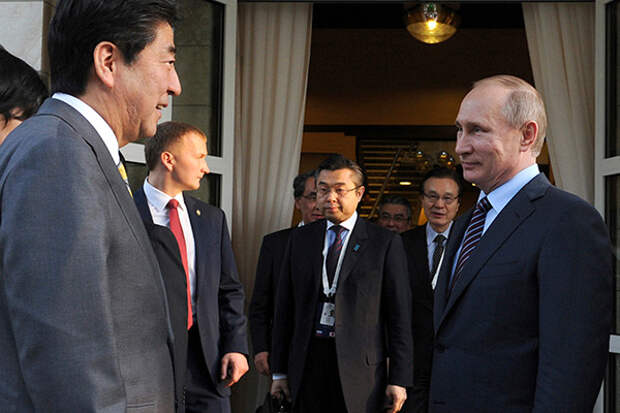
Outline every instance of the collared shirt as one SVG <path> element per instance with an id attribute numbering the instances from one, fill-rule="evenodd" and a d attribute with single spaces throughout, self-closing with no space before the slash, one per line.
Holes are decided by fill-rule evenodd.
<path id="1" fill-rule="evenodd" d="M 529 182 L 540 173 L 537 164 L 534 164 L 518 172 L 515 176 L 505 183 L 498 187 L 490 193 L 486 194 L 482 191 L 479 193 L 478 201 L 486 196 L 492 207 L 487 213 L 484 226 L 483 233 L 484 234 L 491 224 L 515 195 Z"/>
<path id="2" fill-rule="evenodd" d="M 191 293 L 193 315 L 195 318 L 196 306 L 196 285 L 195 262 L 195 242 L 187 208 L 184 202 L 183 194 L 179 193 L 174 198 L 180 203 L 177 208 L 186 246 L 187 259 Z M 158 225 L 169 227 L 169 217 L 167 205 L 169 201 L 173 198 L 150 184 L 147 177 L 144 183 L 143 188 L 154 223 Z"/>
<path id="3" fill-rule="evenodd" d="M 351 233 L 356 223 L 358 215 L 356 210 L 351 217 L 337 225 L 341 226 L 346 230 L 340 235 L 343 243 L 340 255 L 339 254 L 338 262 L 334 276 L 334 280 L 337 288 L 337 282 L 345 253 Z M 328 250 L 335 240 L 336 235 L 335 232 L 330 230 L 335 224 L 328 220 L 326 220 L 326 229 L 323 250 L 323 255 L 322 278 L 327 279 L 327 270 L 326 265 Z M 325 290 L 324 285 L 322 290 Z"/>
<path id="4" fill-rule="evenodd" d="M 477 202 L 486 196 L 491 205 L 491 209 L 487 213 L 482 235 L 485 233 L 495 219 L 515 195 L 527 184 L 540 173 L 537 163 L 523 169 L 507 182 L 496 188 L 487 195 L 481 190 Z M 464 236 L 458 249 L 452 266 L 451 279 L 454 273 L 464 238 Z"/>
<path id="5" fill-rule="evenodd" d="M 119 147 L 117 138 L 113 131 L 104 118 L 100 115 L 89 105 L 80 99 L 68 94 L 58 92 L 53 94 L 52 98 L 62 101 L 78 111 L 94 128 L 104 143 L 116 165 L 120 164 Z"/>
<path id="6" fill-rule="evenodd" d="M 447 229 L 443 232 L 439 233 L 434 230 L 428 222 L 426 225 L 426 238 L 428 258 L 429 272 L 432 271 L 433 259 L 433 255 L 437 244 L 434 241 L 437 235 L 441 234 L 445 237 L 444 244 L 444 250 L 442 254 L 435 274 L 432 274 L 433 278 L 431 283 L 434 290 L 437 282 L 437 278 L 442 261 L 445 254 L 445 248 L 447 241 L 453 222 L 451 221 Z"/>

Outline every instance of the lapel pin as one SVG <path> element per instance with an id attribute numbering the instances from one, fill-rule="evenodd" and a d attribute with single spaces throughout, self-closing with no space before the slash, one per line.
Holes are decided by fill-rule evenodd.
<path id="1" fill-rule="evenodd" d="M 353 251 L 357 252 L 359 250 L 360 246 L 359 244 L 356 244 L 353 249 Z"/>
<path id="2" fill-rule="evenodd" d="M 199 217 L 201 215 L 201 211 L 198 209 L 197 208 L 196 213 Z"/>

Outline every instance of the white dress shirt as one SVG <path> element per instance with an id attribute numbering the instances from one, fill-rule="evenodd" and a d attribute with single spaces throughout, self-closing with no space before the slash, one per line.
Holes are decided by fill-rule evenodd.
<path id="1" fill-rule="evenodd" d="M 182 228 L 186 246 L 187 260 L 190 284 L 193 315 L 195 319 L 196 305 L 196 285 L 195 262 L 195 245 L 193 233 L 188 213 L 187 208 L 184 202 L 183 193 L 179 193 L 174 197 L 179 203 L 177 210 Z M 169 217 L 167 205 L 169 201 L 173 198 L 156 188 L 149 183 L 147 178 L 144 183 L 143 188 L 154 223 L 158 225 L 169 227 Z"/>
<path id="2" fill-rule="evenodd" d="M 496 188 L 487 195 L 481 190 L 477 202 L 486 196 L 491 205 L 491 209 L 486 213 L 485 222 L 482 235 L 485 233 L 495 219 L 516 194 L 527 184 L 540 173 L 536 163 L 518 172 L 513 178 Z M 463 242 L 465 237 L 463 237 L 452 266 L 452 270 L 450 280 L 451 280 L 454 273 Z"/>
<path id="3" fill-rule="evenodd" d="M 80 99 L 68 94 L 58 92 L 53 94 L 52 98 L 62 101 L 76 110 L 91 124 L 101 138 L 113 159 L 115 165 L 120 164 L 119 147 L 117 138 L 110 126 L 93 108 Z"/>
<path id="4" fill-rule="evenodd" d="M 337 288 L 340 270 L 351 233 L 357 220 L 358 215 L 356 211 L 355 211 L 352 216 L 338 225 L 346 229 L 341 237 L 343 241 L 341 252 L 338 259 L 338 262 L 334 276 L 334 283 Z M 335 232 L 330 230 L 335 224 L 328 220 L 326 220 L 327 225 L 325 235 L 323 251 L 322 279 L 327 279 L 327 274 L 326 261 L 329 248 L 335 240 Z M 323 291 L 326 292 L 325 286 L 322 283 Z"/>

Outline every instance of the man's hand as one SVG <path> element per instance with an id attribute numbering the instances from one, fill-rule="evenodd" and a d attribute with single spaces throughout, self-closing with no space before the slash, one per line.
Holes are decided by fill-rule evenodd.
<path id="1" fill-rule="evenodd" d="M 269 375 L 271 374 L 268 360 L 269 354 L 269 352 L 263 351 L 264 352 L 257 353 L 254 357 L 254 362 L 258 372 L 263 375 Z"/>
<path id="2" fill-rule="evenodd" d="M 291 399 L 290 392 L 288 384 L 288 379 L 279 379 L 277 380 L 273 380 L 270 391 L 271 395 L 280 399 L 285 396 L 290 403 Z"/>
<path id="3" fill-rule="evenodd" d="M 403 387 L 396 385 L 388 385 L 386 389 L 386 397 L 392 402 L 388 408 L 387 412 L 391 413 L 395 413 L 401 410 L 404 403 L 407 398 L 406 389 Z"/>
<path id="4" fill-rule="evenodd" d="M 227 382 L 225 387 L 230 387 L 240 379 L 249 369 L 246 357 L 240 353 L 231 352 L 224 355 L 221 361 L 221 380 Z"/>

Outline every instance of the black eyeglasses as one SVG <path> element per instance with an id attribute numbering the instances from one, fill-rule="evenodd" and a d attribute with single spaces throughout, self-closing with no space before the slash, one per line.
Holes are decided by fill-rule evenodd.
<path id="1" fill-rule="evenodd" d="M 317 193 L 316 192 L 312 192 L 306 195 L 301 195 L 301 197 L 307 200 L 312 201 L 316 201 L 317 197 Z"/>
<path id="2" fill-rule="evenodd" d="M 440 199 L 443 200 L 446 205 L 450 205 L 451 204 L 456 200 L 459 198 L 457 197 L 452 196 L 448 195 L 442 196 L 441 197 L 437 194 L 433 193 L 428 194 L 423 192 L 423 196 L 429 200 L 433 204 L 440 200 Z"/>
<path id="3" fill-rule="evenodd" d="M 336 195 L 337 197 L 341 198 L 345 196 L 350 192 L 355 190 L 361 187 L 362 186 L 357 186 L 353 188 L 349 189 L 343 188 L 345 187 L 330 187 L 326 185 L 318 187 L 317 192 L 318 196 L 323 197 L 327 196 L 327 195 L 333 191 Z"/>

